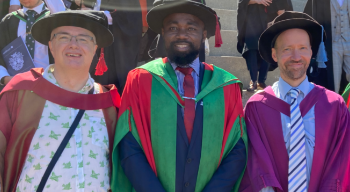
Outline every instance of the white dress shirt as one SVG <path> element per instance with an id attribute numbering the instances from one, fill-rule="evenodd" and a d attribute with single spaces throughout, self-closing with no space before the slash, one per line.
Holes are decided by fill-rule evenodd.
<path id="1" fill-rule="evenodd" d="M 48 47 L 36 41 L 35 42 L 35 49 L 33 62 L 35 67 L 40 68 L 40 67 L 45 68 L 50 65 L 49 64 L 49 60 Z M 63 0 L 45 0 L 46 4 L 51 13 L 55 13 L 59 11 L 63 11 L 66 9 L 62 1 Z M 21 36 L 23 41 L 25 42 L 26 40 L 26 22 L 20 20 L 18 27 L 17 36 Z M 24 7 L 23 6 L 23 11 L 26 15 L 27 10 L 33 10 L 40 14 L 43 10 L 44 2 L 36 7 L 31 9 Z M 1 79 L 6 76 L 10 76 L 6 68 L 0 65 L 0 79 Z M 20 4 L 19 0 L 11 0 L 10 3 L 12 5 L 20 5 Z"/>

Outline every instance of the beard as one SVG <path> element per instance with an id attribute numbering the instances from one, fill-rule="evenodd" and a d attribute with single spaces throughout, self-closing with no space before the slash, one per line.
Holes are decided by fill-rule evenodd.
<path id="1" fill-rule="evenodd" d="M 199 47 L 197 50 L 194 46 L 193 43 L 186 41 L 174 41 L 176 42 L 172 42 L 169 47 L 166 47 L 167 54 L 169 59 L 173 62 L 178 66 L 182 67 L 186 67 L 190 65 L 197 57 L 199 53 Z M 188 44 L 190 49 L 186 52 L 182 52 L 175 50 L 175 44 L 177 44 L 178 43 L 186 43 Z"/>
<path id="2" fill-rule="evenodd" d="M 305 60 L 302 60 L 298 61 L 289 61 L 283 64 L 284 67 L 280 69 L 284 75 L 288 77 L 289 79 L 296 80 L 302 78 L 306 73 L 308 66 L 306 61 Z M 289 64 L 293 64 L 296 63 L 301 63 L 303 64 L 302 67 L 296 70 L 294 69 L 288 69 Z"/>

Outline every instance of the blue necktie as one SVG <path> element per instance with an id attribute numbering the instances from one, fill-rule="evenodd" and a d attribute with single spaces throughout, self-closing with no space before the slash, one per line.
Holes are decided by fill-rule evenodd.
<path id="1" fill-rule="evenodd" d="M 291 101 L 290 112 L 291 123 L 290 146 L 289 158 L 288 181 L 288 192 L 301 192 L 307 190 L 307 177 L 306 166 L 305 143 L 305 133 L 303 121 L 299 107 L 298 103 L 297 98 L 300 93 L 299 89 L 294 88 L 289 91 L 292 99 Z"/>

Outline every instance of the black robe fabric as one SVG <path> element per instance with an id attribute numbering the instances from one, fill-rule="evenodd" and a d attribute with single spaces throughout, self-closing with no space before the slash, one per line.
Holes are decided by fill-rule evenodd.
<path id="1" fill-rule="evenodd" d="M 108 70 L 101 76 L 95 76 L 95 70 L 100 54 L 100 48 L 97 52 L 92 62 L 90 69 L 90 73 L 96 82 L 103 84 L 115 84 L 120 94 L 121 94 L 125 85 L 128 72 L 137 66 L 137 59 L 140 47 L 140 43 L 142 36 L 142 15 L 139 0 L 102 0 L 100 10 L 106 10 L 110 11 L 113 21 L 113 25 L 109 25 L 109 28 L 113 34 L 114 38 L 113 44 L 104 48 L 104 54 L 105 60 Z M 72 3 L 73 6 L 76 3 Z"/>
<path id="2" fill-rule="evenodd" d="M 258 42 L 259 38 L 262 33 L 267 27 L 268 22 L 270 22 L 276 17 L 279 10 L 292 10 L 292 5 L 290 0 L 273 0 L 271 5 L 266 7 L 264 5 L 258 4 L 253 4 L 249 5 L 249 0 L 238 0 L 237 19 L 237 28 L 238 32 L 237 39 L 237 49 L 244 57 L 244 53 L 250 50 L 258 50 Z"/>
<path id="3" fill-rule="evenodd" d="M 332 60 L 333 62 L 332 53 L 332 36 L 331 11 L 331 7 L 330 0 L 308 0 L 304 10 L 304 13 L 306 13 L 314 18 L 319 24 L 323 25 L 327 38 L 325 42 L 325 46 L 327 54 L 328 62 L 326 62 L 327 68 L 325 69 L 317 69 L 319 70 L 319 74 L 315 77 L 312 76 L 314 75 L 308 75 L 310 81 L 314 82 L 319 85 L 323 86 L 328 89 L 330 90 L 334 90 L 334 82 L 333 67 Z"/>
<path id="4" fill-rule="evenodd" d="M 3 17 L 4 18 L 8 13 L 9 12 L 10 0 L 0 0 L 0 19 L 1 21 Z"/>
<path id="5" fill-rule="evenodd" d="M 136 67 L 142 34 L 142 17 L 141 8 L 139 0 L 102 0 L 100 8 L 101 11 L 108 10 L 110 13 L 113 20 L 113 24 L 108 26 L 113 35 L 115 41 L 109 46 L 104 48 L 104 57 L 108 70 L 101 76 L 95 76 L 96 67 L 100 57 L 101 49 L 98 49 L 90 67 L 90 75 L 95 81 L 101 84 L 114 84 L 121 95 L 125 85 L 128 72 Z M 92 8 L 96 2 L 96 0 L 84 0 L 84 5 L 87 7 Z M 67 0 L 72 2 L 70 9 L 80 9 L 80 5 L 76 5 L 74 0 Z"/>

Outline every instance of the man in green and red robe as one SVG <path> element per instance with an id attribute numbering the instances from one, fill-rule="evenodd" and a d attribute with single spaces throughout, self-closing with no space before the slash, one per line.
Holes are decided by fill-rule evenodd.
<path id="1" fill-rule="evenodd" d="M 155 60 L 131 71 L 128 76 L 126 86 L 123 93 L 112 158 L 113 162 L 112 185 L 112 192 L 141 191 L 150 191 L 154 192 L 163 191 L 171 192 L 184 191 L 218 191 L 222 192 L 237 191 L 246 165 L 247 153 L 247 140 L 241 96 L 241 82 L 233 75 L 215 66 L 200 62 L 198 56 L 200 45 L 206 38 L 220 33 L 215 11 L 200 3 L 192 1 L 165 1 L 164 3 L 155 7 L 148 13 L 147 20 L 151 29 L 163 35 L 168 57 Z"/>
<path id="2" fill-rule="evenodd" d="M 350 92 L 350 85 L 349 83 L 345 89 L 344 93 L 342 95 L 343 98 L 348 108 L 349 108 L 350 104 L 350 96 L 349 98 Z"/>

